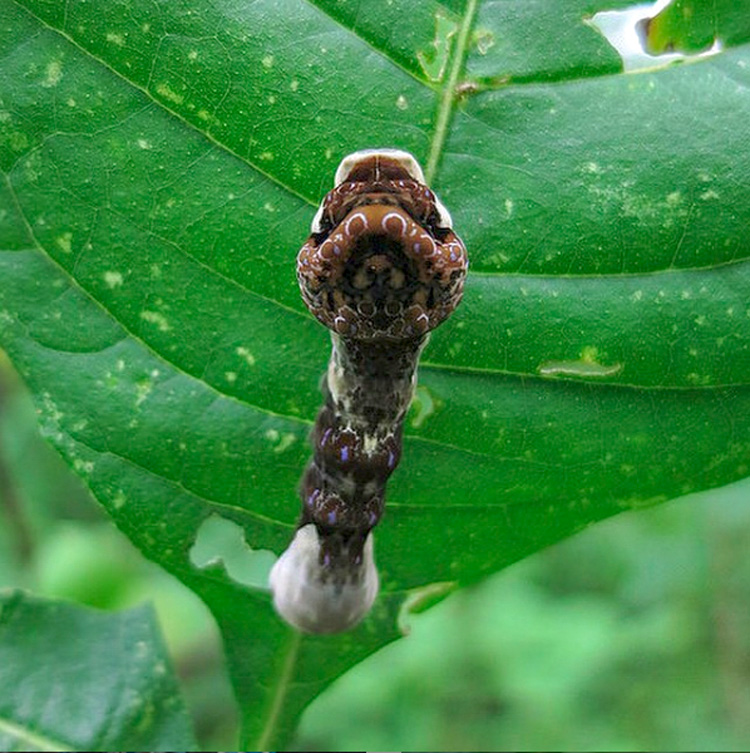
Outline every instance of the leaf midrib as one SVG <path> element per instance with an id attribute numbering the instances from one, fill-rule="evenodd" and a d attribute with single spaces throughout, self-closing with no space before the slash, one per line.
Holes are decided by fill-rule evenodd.
<path id="1" fill-rule="evenodd" d="M 464 14 L 460 25 L 455 48 L 452 54 L 448 78 L 443 87 L 436 122 L 425 171 L 426 181 L 431 184 L 435 175 L 442 153 L 452 115 L 455 108 L 455 93 L 459 75 L 465 64 L 469 33 L 472 28 L 478 0 L 468 0 Z"/>

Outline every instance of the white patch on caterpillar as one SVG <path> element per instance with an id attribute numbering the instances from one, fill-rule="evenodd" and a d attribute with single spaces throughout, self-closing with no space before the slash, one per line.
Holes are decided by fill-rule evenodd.
<path id="1" fill-rule="evenodd" d="M 336 171 L 335 178 L 335 185 L 337 186 L 344 182 L 357 164 L 362 161 L 374 157 L 383 157 L 399 164 L 414 180 L 425 185 L 425 177 L 421 167 L 411 153 L 396 149 L 378 148 L 376 149 L 363 149 L 344 157 Z"/>
<path id="2" fill-rule="evenodd" d="M 433 192 L 433 198 L 435 203 L 435 207 L 438 218 L 437 226 L 440 228 L 449 230 L 453 228 L 452 218 L 449 212 L 437 196 Z"/>
<path id="3" fill-rule="evenodd" d="M 316 212 L 312 220 L 311 225 L 311 233 L 316 234 L 322 232 L 323 228 L 322 221 L 324 209 L 324 205 L 325 204 L 321 203 Z"/>
<path id="4" fill-rule="evenodd" d="M 379 449 L 380 443 L 380 439 L 378 435 L 374 434 L 365 433 L 363 437 L 363 450 L 366 455 L 371 456 Z"/>
<path id="5" fill-rule="evenodd" d="M 328 367 L 327 380 L 328 387 L 334 403 L 340 403 L 342 396 L 346 394 L 346 375 L 336 356 L 336 336 L 334 335 L 332 339 L 333 352 L 329 361 Z"/>
<path id="6" fill-rule="evenodd" d="M 319 557 L 321 545 L 316 527 L 311 523 L 299 528 L 291 543 L 274 565 L 270 574 L 270 584 L 273 594 L 273 603 L 278 613 L 291 625 L 301 631 L 309 633 L 334 633 L 350 629 L 366 615 L 376 598 L 379 588 L 379 580 L 374 561 L 372 533 L 368 534 L 364 547 L 362 565 L 347 573 L 344 582 L 334 583 L 331 577 L 331 570 L 320 563 Z"/>

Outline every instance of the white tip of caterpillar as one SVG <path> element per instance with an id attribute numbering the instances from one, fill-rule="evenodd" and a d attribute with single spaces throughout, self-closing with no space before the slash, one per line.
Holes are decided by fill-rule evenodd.
<path id="1" fill-rule="evenodd" d="M 369 611 L 378 593 L 379 581 L 374 561 L 372 533 L 368 534 L 364 547 L 362 563 L 358 568 L 347 573 L 343 581 L 331 579 L 331 570 L 322 566 L 319 561 L 320 544 L 318 532 L 314 524 L 307 524 L 299 529 L 288 548 L 284 551 L 271 570 L 270 577 L 274 606 L 283 619 L 295 628 L 308 633 L 334 633 L 348 630 L 358 623 Z"/>
<path id="2" fill-rule="evenodd" d="M 412 178 L 420 183 L 425 184 L 425 176 L 418 162 L 410 153 L 398 149 L 378 148 L 376 149 L 363 149 L 344 157 L 337 169 L 334 180 L 336 187 L 345 181 L 355 166 L 364 160 L 380 157 L 384 157 L 400 165 Z"/>

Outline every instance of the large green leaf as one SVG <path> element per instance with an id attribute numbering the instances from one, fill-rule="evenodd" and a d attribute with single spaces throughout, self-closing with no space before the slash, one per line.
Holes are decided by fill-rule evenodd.
<path id="1" fill-rule="evenodd" d="M 116 614 L 109 614 L 67 603 L 33 598 L 21 592 L 0 591 L 0 749 L 5 751 L 130 750 L 183 750 L 196 748 L 189 720 L 152 609 L 143 607 Z"/>
<path id="2" fill-rule="evenodd" d="M 585 19 L 611 2 L 569 2 L 557 19 L 554 3 L 405 2 L 361 4 L 219 0 L 184 3 L 130 0 L 98 6 L 83 0 L 1 0 L 0 165 L 4 173 L 0 219 L 0 341 L 35 394 L 43 430 L 137 546 L 205 598 L 221 627 L 245 722 L 244 748 L 280 747 L 304 705 L 349 666 L 396 636 L 399 610 L 469 583 L 609 515 L 744 477 L 750 467 L 750 268 L 746 235 L 750 217 L 750 47 L 742 46 L 695 64 L 624 76 L 612 51 Z M 383 591 L 371 617 L 350 634 L 333 638 L 297 637 L 274 617 L 267 592 L 235 583 L 220 566 L 198 569 L 189 552 L 204 521 L 217 514 L 242 526 L 252 549 L 283 550 L 297 515 L 296 485 L 309 453 L 305 439 L 320 401 L 318 382 L 328 356 L 327 334 L 303 311 L 292 266 L 318 199 L 330 187 L 336 162 L 352 149 L 382 145 L 408 148 L 425 164 L 468 247 L 473 265 L 463 305 L 426 350 L 415 407 L 408 421 L 404 459 L 390 486 L 387 515 L 376 536 Z"/>

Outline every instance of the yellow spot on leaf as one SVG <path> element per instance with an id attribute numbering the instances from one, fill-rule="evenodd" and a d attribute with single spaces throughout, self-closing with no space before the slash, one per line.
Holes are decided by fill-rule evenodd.
<path id="1" fill-rule="evenodd" d="M 495 43 L 495 36 L 489 29 L 477 29 L 473 35 L 475 44 L 480 55 L 486 55 L 489 50 Z"/>
<path id="2" fill-rule="evenodd" d="M 77 457 L 73 462 L 74 470 L 78 473 L 82 475 L 89 475 L 93 472 L 94 468 L 94 462 L 90 461 L 84 461 Z"/>
<path id="3" fill-rule="evenodd" d="M 255 366 L 256 360 L 252 353 L 244 346 L 238 346 L 235 351 L 249 366 Z"/>
<path id="4" fill-rule="evenodd" d="M 425 422 L 441 405 L 440 401 L 435 398 L 427 387 L 423 385 L 418 385 L 411 405 L 411 418 L 410 423 L 413 428 L 419 429 Z"/>
<path id="5" fill-rule="evenodd" d="M 153 382 L 149 379 L 144 379 L 135 384 L 136 392 L 136 396 L 135 407 L 139 407 L 149 396 L 153 389 Z"/>
<path id="6" fill-rule="evenodd" d="M 287 433 L 280 437 L 280 440 L 273 449 L 274 453 L 282 453 L 293 444 L 296 440 L 296 436 L 291 433 Z"/>
<path id="7" fill-rule="evenodd" d="M 120 272 L 114 271 L 106 271 L 103 276 L 106 285 L 111 289 L 122 286 L 123 282 L 123 276 Z"/>
<path id="8" fill-rule="evenodd" d="M 56 238 L 55 241 L 56 245 L 65 253 L 72 253 L 72 232 L 66 232 Z"/>
<path id="9" fill-rule="evenodd" d="M 171 329 L 169 322 L 163 314 L 153 311 L 145 310 L 141 312 L 140 317 L 145 321 L 156 325 L 160 331 L 165 332 Z"/>
<path id="10" fill-rule="evenodd" d="M 46 76 L 41 85 L 46 88 L 54 87 L 58 84 L 62 77 L 62 62 L 59 60 L 55 60 L 48 63 L 45 70 Z"/>
<path id="11" fill-rule="evenodd" d="M 157 93 L 164 98 L 176 104 L 181 105 L 184 101 L 184 96 L 172 90 L 167 83 L 160 83 L 156 88 Z"/>

